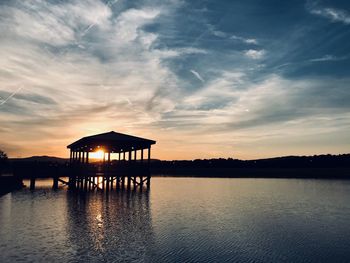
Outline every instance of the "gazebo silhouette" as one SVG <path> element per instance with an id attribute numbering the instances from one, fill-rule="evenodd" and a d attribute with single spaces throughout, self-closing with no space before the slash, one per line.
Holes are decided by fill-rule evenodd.
<path id="1" fill-rule="evenodd" d="M 127 177 L 127 186 L 129 189 L 133 182 L 134 188 L 137 186 L 143 187 L 145 181 L 149 189 L 151 176 L 150 173 L 151 147 L 156 141 L 111 131 L 110 132 L 84 137 L 74 142 L 67 146 L 70 151 L 70 164 L 72 168 L 69 178 L 69 186 L 73 188 L 88 189 L 102 188 L 107 190 L 112 189 L 115 181 L 117 187 L 125 187 L 125 180 Z M 98 151 L 102 152 L 102 160 L 98 163 L 92 163 L 89 157 L 90 153 Z M 112 154 L 117 157 L 113 161 L 111 157 Z M 147 159 L 144 152 L 147 149 Z M 140 156 L 138 159 L 138 152 L 140 152 Z"/>

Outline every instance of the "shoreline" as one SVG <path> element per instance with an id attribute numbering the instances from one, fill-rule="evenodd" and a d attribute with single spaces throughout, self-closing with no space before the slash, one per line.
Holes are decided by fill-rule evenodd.
<path id="1" fill-rule="evenodd" d="M 152 176 L 161 177 L 176 177 L 209 178 L 270 178 L 311 179 L 345 179 L 350 180 L 350 168 L 346 167 L 339 168 L 220 168 L 194 169 L 189 168 L 179 169 L 151 169 Z"/>

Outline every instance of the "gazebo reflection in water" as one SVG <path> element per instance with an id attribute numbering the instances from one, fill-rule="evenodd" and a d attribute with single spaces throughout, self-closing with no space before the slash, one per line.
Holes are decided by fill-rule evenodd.
<path id="1" fill-rule="evenodd" d="M 70 161 L 69 188 L 74 189 L 93 190 L 97 189 L 110 190 L 114 188 L 131 188 L 131 184 L 135 188 L 139 186 L 141 190 L 145 184 L 149 189 L 151 177 L 150 170 L 151 150 L 151 146 L 157 142 L 147 139 L 111 131 L 111 132 L 99 134 L 82 138 L 67 146 L 70 151 Z M 97 153 L 101 159 L 99 162 L 91 162 L 93 155 Z"/>

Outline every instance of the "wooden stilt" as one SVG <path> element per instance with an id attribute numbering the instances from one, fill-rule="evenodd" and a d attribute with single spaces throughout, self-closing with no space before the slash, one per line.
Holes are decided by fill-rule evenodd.
<path id="1" fill-rule="evenodd" d="M 125 176 L 122 176 L 122 183 L 121 186 L 123 190 L 125 187 Z"/>
<path id="2" fill-rule="evenodd" d="M 34 190 L 35 188 L 35 177 L 32 177 L 30 180 L 30 190 Z"/>
<path id="3" fill-rule="evenodd" d="M 84 178 L 84 190 L 87 191 L 88 187 L 88 178 L 86 175 Z"/>
<path id="4" fill-rule="evenodd" d="M 53 187 L 51 187 L 55 190 L 59 189 L 58 188 L 58 181 L 59 177 L 58 176 L 54 176 L 56 177 L 53 177 Z"/>
<path id="5" fill-rule="evenodd" d="M 147 168 L 148 171 L 147 176 L 147 187 L 149 190 L 150 186 L 150 182 L 151 178 L 150 172 L 150 168 L 151 152 L 151 147 L 148 148 L 148 153 Z"/>

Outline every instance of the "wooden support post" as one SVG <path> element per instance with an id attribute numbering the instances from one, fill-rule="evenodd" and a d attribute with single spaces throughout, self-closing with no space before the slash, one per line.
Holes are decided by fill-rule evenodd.
<path id="1" fill-rule="evenodd" d="M 69 185 L 70 189 L 76 189 L 76 177 L 77 176 L 73 175 L 72 176 L 71 184 Z"/>
<path id="2" fill-rule="evenodd" d="M 129 153 L 128 162 L 128 167 L 127 174 L 128 178 L 127 183 L 127 188 L 130 189 L 131 185 L 131 164 L 132 156 L 132 152 L 130 149 Z"/>
<path id="3" fill-rule="evenodd" d="M 144 164 L 144 149 L 141 149 L 141 161 L 140 159 L 141 163 L 140 166 L 142 170 L 141 173 L 145 172 L 143 171 L 144 169 L 143 162 Z M 142 189 L 144 183 L 143 180 L 143 174 L 141 174 L 140 177 L 140 188 Z"/>
<path id="4" fill-rule="evenodd" d="M 87 154 L 86 157 L 86 164 L 90 163 L 89 162 L 89 151 L 87 151 L 86 154 Z"/>
<path id="5" fill-rule="evenodd" d="M 135 189 L 137 185 L 137 177 L 135 174 L 133 177 L 133 183 Z"/>
<path id="6" fill-rule="evenodd" d="M 125 187 L 125 176 L 122 176 L 121 181 L 122 179 L 122 183 L 121 186 L 123 190 Z"/>
<path id="7" fill-rule="evenodd" d="M 116 189 L 119 189 L 120 187 L 120 177 L 121 176 L 117 175 L 116 182 Z"/>
<path id="8" fill-rule="evenodd" d="M 127 184 L 127 188 L 130 189 L 131 187 L 131 177 L 129 173 L 128 175 Z"/>
<path id="9" fill-rule="evenodd" d="M 35 177 L 31 177 L 30 182 L 30 190 L 34 190 L 35 188 Z"/>
<path id="10" fill-rule="evenodd" d="M 84 178 L 84 190 L 87 191 L 88 187 L 88 178 L 86 175 Z"/>
<path id="11" fill-rule="evenodd" d="M 53 179 L 53 187 L 51 187 L 55 190 L 59 189 L 58 188 L 58 181 L 59 177 L 58 176 L 54 176 Z"/>
<path id="12" fill-rule="evenodd" d="M 147 171 L 147 187 L 149 190 L 150 186 L 150 181 L 151 177 L 150 172 L 150 168 L 151 152 L 151 148 L 149 145 L 148 150 L 148 156 Z"/>
<path id="13" fill-rule="evenodd" d="M 108 175 L 106 178 L 106 191 L 109 191 L 110 183 L 110 178 Z"/>
<path id="14" fill-rule="evenodd" d="M 142 188 L 144 183 L 143 180 L 143 175 L 140 175 L 140 179 L 139 177 L 140 181 L 140 188 Z"/>

